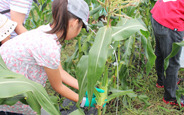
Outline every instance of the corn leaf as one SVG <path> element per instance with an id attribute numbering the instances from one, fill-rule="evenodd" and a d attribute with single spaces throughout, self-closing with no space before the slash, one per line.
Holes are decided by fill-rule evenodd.
<path id="1" fill-rule="evenodd" d="M 118 23 L 116 27 L 112 27 L 112 37 L 114 41 L 117 41 L 124 40 L 129 37 L 133 34 L 137 32 L 141 29 L 145 31 L 148 30 L 136 19 L 128 19 L 122 18 L 120 22 Z"/>
<path id="2" fill-rule="evenodd" d="M 87 86 L 88 90 L 88 97 L 90 101 L 92 99 L 92 95 L 94 91 L 95 85 L 98 79 L 99 79 L 103 72 L 105 67 L 105 62 L 106 64 L 107 57 L 109 46 L 111 42 L 112 37 L 111 36 L 111 28 L 109 28 L 105 26 L 105 27 L 100 28 L 96 36 L 95 41 L 92 47 L 89 52 L 88 68 L 88 72 L 87 76 L 88 82 Z"/>
<path id="3" fill-rule="evenodd" d="M 80 103 L 82 99 L 85 94 L 85 92 L 87 89 L 87 78 L 88 64 L 88 57 L 86 54 L 84 57 L 83 55 L 79 62 L 77 66 L 77 70 L 76 73 L 78 81 L 79 87 L 79 98 L 78 105 Z"/>
<path id="4" fill-rule="evenodd" d="M 113 99 L 118 97 L 121 96 L 133 93 L 135 93 L 131 90 L 119 90 L 113 89 L 112 93 L 113 92 L 112 94 L 108 96 L 106 103 L 107 103 Z"/>
<path id="5" fill-rule="evenodd" d="M 100 5 L 99 6 L 90 11 L 89 17 L 90 16 L 92 16 L 104 8 Z"/>
<path id="6" fill-rule="evenodd" d="M 145 31 L 141 31 L 141 32 L 144 36 L 141 36 L 141 42 L 143 46 L 145 55 L 147 59 L 146 68 L 146 74 L 148 75 L 153 66 L 155 62 L 156 57 L 154 53 L 153 49 L 149 40 L 148 41 L 148 37 L 146 38 L 147 37 L 143 37 L 146 36 L 144 32 Z"/>
<path id="7" fill-rule="evenodd" d="M 177 43 L 176 42 L 172 44 L 172 50 L 170 54 L 165 58 L 164 63 L 164 69 L 166 70 L 169 64 L 169 59 L 173 57 L 177 54 L 181 47 L 182 46 L 184 46 L 184 41 Z"/>
<path id="8" fill-rule="evenodd" d="M 130 36 L 128 40 L 125 41 L 125 51 L 123 55 L 123 57 L 124 61 L 127 65 L 130 59 L 130 57 L 132 50 L 133 45 L 135 41 L 135 37 L 131 36 Z"/>
<path id="9" fill-rule="evenodd" d="M 1 90 L 0 97 L 0 104 L 7 104 L 11 105 L 13 104 L 20 99 L 21 103 L 22 98 L 13 98 L 19 95 L 26 95 L 28 99 L 27 98 L 27 102 L 33 110 L 40 114 L 40 110 L 42 106 L 48 113 L 56 115 L 59 115 L 59 113 L 54 104 L 50 99 L 47 93 L 43 87 L 43 86 L 26 78 L 26 77 L 20 74 L 15 73 L 10 71 L 6 66 L 0 55 L 0 92 Z M 10 103 L 10 99 L 11 100 L 13 99 L 13 103 Z"/>

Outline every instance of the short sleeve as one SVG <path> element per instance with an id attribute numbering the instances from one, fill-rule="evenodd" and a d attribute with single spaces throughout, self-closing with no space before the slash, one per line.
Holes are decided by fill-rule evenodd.
<path id="1" fill-rule="evenodd" d="M 54 40 L 42 39 L 41 41 L 37 41 L 36 44 L 32 44 L 32 46 L 30 48 L 31 54 L 32 56 L 35 60 L 37 65 L 46 67 L 52 69 L 57 69 L 59 67 L 60 61 L 60 49 L 59 47 Z"/>
<path id="2" fill-rule="evenodd" d="M 10 0 L 10 8 L 11 10 L 25 14 L 27 14 L 29 11 L 32 5 L 33 0 Z"/>

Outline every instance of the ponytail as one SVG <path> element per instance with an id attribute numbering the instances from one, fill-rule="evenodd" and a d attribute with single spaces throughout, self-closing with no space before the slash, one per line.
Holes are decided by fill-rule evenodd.
<path id="1" fill-rule="evenodd" d="M 67 31 L 68 24 L 69 20 L 68 12 L 67 8 L 68 2 L 67 0 L 54 0 L 52 4 L 52 10 L 53 22 L 50 24 L 54 24 L 54 27 L 48 32 L 46 33 L 53 34 L 58 32 L 62 32 L 62 36 L 61 34 L 58 39 L 60 42 L 60 43 L 64 41 L 66 39 Z"/>

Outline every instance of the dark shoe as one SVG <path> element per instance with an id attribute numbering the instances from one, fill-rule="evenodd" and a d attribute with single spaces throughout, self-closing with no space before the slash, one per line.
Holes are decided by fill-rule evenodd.
<path id="1" fill-rule="evenodd" d="M 175 105 L 179 106 L 177 102 L 177 100 L 171 101 L 166 101 L 163 97 L 163 102 L 167 104 L 174 105 Z M 184 107 L 184 100 L 183 99 L 179 99 L 181 100 L 180 104 L 181 102 L 181 107 Z"/>
<path id="2" fill-rule="evenodd" d="M 160 85 L 157 83 L 156 82 L 156 87 L 159 88 L 164 88 L 164 85 Z M 177 84 L 178 86 L 181 82 L 181 79 L 179 79 L 179 82 L 178 80 Z"/>

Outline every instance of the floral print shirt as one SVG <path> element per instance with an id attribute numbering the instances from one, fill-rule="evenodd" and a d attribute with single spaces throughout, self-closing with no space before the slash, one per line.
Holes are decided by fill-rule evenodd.
<path id="1" fill-rule="evenodd" d="M 56 34 L 47 34 L 46 32 L 50 30 L 51 30 L 51 28 L 49 24 L 48 25 L 44 25 L 39 27 L 39 28 L 26 32 L 20 35 L 15 37 L 15 38 L 10 40 L 3 44 L 0 48 L 0 54 L 5 63 L 10 70 L 14 72 L 19 73 L 23 75 L 27 78 L 31 80 L 41 84 L 45 86 L 47 78 L 46 72 L 44 71 L 44 67 L 46 67 L 52 69 L 57 69 L 60 63 L 60 50 L 61 46 L 57 40 L 57 38 Z M 6 111 L 10 112 L 26 114 L 26 115 L 33 114 L 37 114 L 27 105 L 25 105 L 18 101 L 15 105 L 11 106 L 5 105 L 1 105 L 0 107 L 0 111 Z"/>

